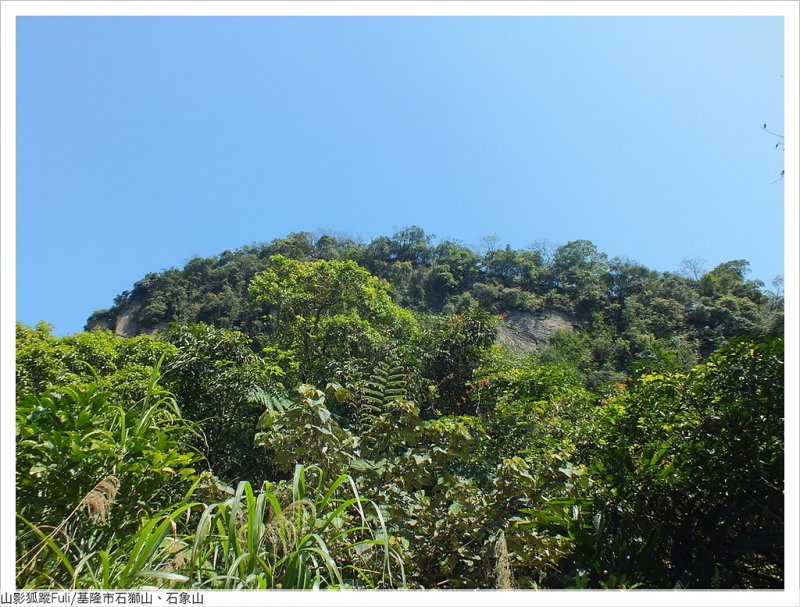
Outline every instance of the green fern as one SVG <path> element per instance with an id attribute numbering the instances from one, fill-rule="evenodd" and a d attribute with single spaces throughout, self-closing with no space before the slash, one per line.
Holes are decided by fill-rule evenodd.
<path id="1" fill-rule="evenodd" d="M 378 417 L 385 413 L 388 405 L 399 400 L 405 400 L 407 396 L 405 375 L 401 366 L 381 361 L 377 366 L 374 373 L 361 389 L 361 402 L 357 417 L 357 427 L 366 446 L 370 448 L 375 448 L 378 437 L 372 435 L 371 431 Z"/>
<path id="2" fill-rule="evenodd" d="M 375 372 L 366 383 L 366 386 L 363 391 L 365 401 L 372 406 L 376 407 L 380 407 L 394 401 L 406 398 L 406 386 L 405 375 L 401 367 L 396 364 L 391 365 L 385 361 L 381 361 L 377 366 Z"/>
<path id="3" fill-rule="evenodd" d="M 247 402 L 264 407 L 264 411 L 257 422 L 257 427 L 262 427 L 266 416 L 285 413 L 293 404 L 293 401 L 284 395 L 278 394 L 258 386 L 253 386 L 246 392 Z"/>

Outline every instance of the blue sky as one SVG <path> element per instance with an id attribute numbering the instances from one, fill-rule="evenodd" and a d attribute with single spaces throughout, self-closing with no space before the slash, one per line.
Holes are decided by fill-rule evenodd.
<path id="1" fill-rule="evenodd" d="M 517 249 L 544 238 L 556 244 L 587 238 L 610 256 L 625 256 L 658 270 L 676 270 L 684 257 L 705 258 L 707 267 L 741 257 L 751 262 L 752 277 L 766 281 L 783 272 L 783 181 L 776 182 L 784 156 L 761 126 L 783 133 L 783 19 L 754 17 L 456 17 L 136 18 L 22 17 L 17 23 L 17 319 L 25 323 L 52 322 L 58 335 L 80 331 L 91 311 L 105 307 L 146 273 L 184 264 L 187 259 L 284 236 L 291 231 L 324 229 L 369 239 L 414 224 L 435 235 L 477 245 L 483 235 L 494 234 Z"/>

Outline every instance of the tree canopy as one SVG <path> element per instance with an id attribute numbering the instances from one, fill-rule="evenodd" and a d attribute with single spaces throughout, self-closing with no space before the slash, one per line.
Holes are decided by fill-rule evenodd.
<path id="1" fill-rule="evenodd" d="M 47 324 L 17 327 L 17 585 L 22 588 L 103 588 L 152 587 L 221 589 L 278 588 L 782 588 L 784 583 L 783 295 L 747 278 L 748 262 L 736 259 L 690 275 L 654 271 L 628 259 L 610 258 L 587 240 L 521 251 L 500 246 L 493 236 L 482 253 L 411 227 L 366 244 L 341 236 L 300 233 L 148 275 L 89 320 L 90 332 L 56 338 Z M 515 330 L 513 318 L 535 328 L 558 319 L 558 328 L 533 347 L 514 349 L 498 337 Z M 126 338 L 109 331 L 124 325 Z"/>

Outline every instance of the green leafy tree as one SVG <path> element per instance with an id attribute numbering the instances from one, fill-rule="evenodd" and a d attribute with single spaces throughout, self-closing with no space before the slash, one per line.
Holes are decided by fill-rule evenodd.
<path id="1" fill-rule="evenodd" d="M 419 330 L 413 315 L 395 304 L 390 297 L 387 284 L 371 275 L 352 261 L 324 261 L 298 262 L 282 256 L 271 256 L 267 270 L 255 276 L 249 288 L 254 303 L 267 306 L 272 339 L 280 351 L 280 355 L 296 362 L 296 379 L 303 382 L 321 384 L 331 381 L 346 383 L 363 379 L 365 371 L 391 349 L 401 356 L 410 356 L 409 345 L 416 341 Z M 295 369 L 287 368 L 287 373 L 292 373 Z"/>
<path id="2" fill-rule="evenodd" d="M 269 406 L 256 422 L 259 432 L 255 434 L 255 445 L 265 450 L 280 473 L 291 470 L 297 465 L 319 465 L 329 475 L 337 475 L 347 468 L 349 461 L 354 457 L 355 437 L 348 431 L 340 426 L 326 405 L 326 393 L 303 383 L 297 390 L 297 397 L 281 406 Z M 329 385 L 329 395 L 335 397 L 337 386 Z"/>
<path id="3" fill-rule="evenodd" d="M 576 313 L 583 318 L 587 317 L 603 302 L 606 293 L 605 282 L 605 274 L 608 268 L 607 256 L 598 250 L 594 244 L 586 240 L 576 240 L 556 249 L 553 259 L 548 268 L 548 272 L 551 277 L 552 286 L 556 291 L 565 295 L 569 298 Z"/>
<path id="4" fill-rule="evenodd" d="M 598 498 L 604 505 L 597 516 L 603 519 L 595 556 L 595 577 L 603 570 L 656 587 L 710 588 L 715 587 L 772 588 L 783 585 L 783 370 L 782 341 L 763 339 L 757 341 L 735 340 L 688 372 L 650 373 L 640 376 L 631 387 L 606 400 L 599 414 L 598 450 L 590 456 L 591 465 L 606 486 Z"/>
<path id="5" fill-rule="evenodd" d="M 472 377 L 474 369 L 479 366 L 486 354 L 487 349 L 494 343 L 496 332 L 496 318 L 479 307 L 473 307 L 463 313 L 450 316 L 430 316 L 425 321 L 425 330 L 422 375 L 429 388 L 424 397 L 425 415 L 458 414 L 471 412 L 468 396 L 468 385 Z"/>
<path id="6" fill-rule="evenodd" d="M 241 333 L 202 324 L 174 325 L 161 337 L 175 347 L 175 353 L 164 367 L 164 383 L 177 397 L 185 417 L 202 425 L 204 436 L 196 442 L 196 447 L 203 452 L 216 474 L 228 482 L 246 479 L 254 481 L 265 479 L 272 474 L 271 468 L 253 448 L 252 443 L 257 421 L 263 407 L 256 395 L 259 391 L 279 392 L 283 375 L 282 369 L 270 361 L 265 361 L 251 350 L 249 339 Z"/>
<path id="7" fill-rule="evenodd" d="M 762 291 L 763 283 L 746 279 L 750 264 L 744 260 L 735 260 L 721 264 L 701 277 L 698 286 L 700 295 L 698 305 L 689 313 L 689 321 L 695 328 L 699 335 L 704 355 L 708 354 L 721 345 L 730 337 L 759 334 L 769 329 L 770 312 L 767 297 Z"/>
<path id="8" fill-rule="evenodd" d="M 144 335 L 122 340 L 108 331 L 100 330 L 61 337 L 52 336 L 52 327 L 46 323 L 39 323 L 34 329 L 19 323 L 16 330 L 17 386 L 17 396 L 29 395 L 38 396 L 48 390 L 60 386 L 88 383 L 96 383 L 122 403 L 128 405 L 135 403 L 147 388 L 152 369 L 163 355 L 168 362 L 176 350 L 169 344 Z"/>

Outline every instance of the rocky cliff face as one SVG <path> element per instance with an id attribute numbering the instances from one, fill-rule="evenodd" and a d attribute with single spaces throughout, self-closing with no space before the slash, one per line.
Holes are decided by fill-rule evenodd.
<path id="1" fill-rule="evenodd" d="M 140 304 L 132 304 L 117 310 L 104 313 L 96 313 L 91 317 L 85 327 L 86 331 L 99 330 L 111 330 L 116 335 L 120 337 L 132 337 L 143 334 L 153 335 L 166 327 L 166 323 L 161 323 L 156 327 L 146 327 L 140 326 L 136 319 L 136 314 L 140 308 Z"/>
<path id="2" fill-rule="evenodd" d="M 497 343 L 523 354 L 546 347 L 554 334 L 558 331 L 573 331 L 577 326 L 574 319 L 564 312 L 553 310 L 546 310 L 538 313 L 513 312 L 505 313 L 503 320 L 498 327 Z M 86 325 L 86 331 L 104 329 L 113 331 L 115 335 L 122 337 L 132 337 L 142 334 L 155 335 L 166 327 L 166 323 L 161 323 L 155 327 L 143 327 L 135 320 L 139 306 L 134 304 L 126 307 L 116 313 L 97 314 Z"/>
<path id="3" fill-rule="evenodd" d="M 135 309 L 125 309 L 117 316 L 114 330 L 114 334 L 125 337 L 130 337 L 140 334 L 138 323 L 134 319 Z"/>
<path id="4" fill-rule="evenodd" d="M 550 340 L 557 331 L 573 331 L 576 327 L 575 320 L 564 312 L 553 310 L 548 310 L 538 313 L 511 312 L 507 314 L 498 328 L 497 342 L 519 353 L 527 353 L 547 346 Z"/>

